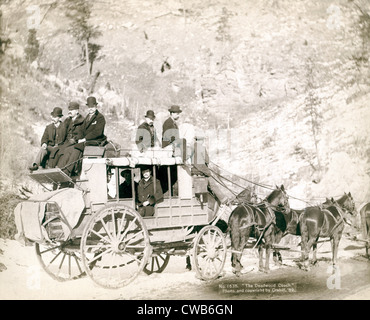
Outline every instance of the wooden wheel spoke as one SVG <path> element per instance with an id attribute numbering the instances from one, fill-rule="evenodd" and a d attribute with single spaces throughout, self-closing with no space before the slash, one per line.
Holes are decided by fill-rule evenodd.
<path id="1" fill-rule="evenodd" d="M 75 255 L 77 254 L 73 253 L 73 258 L 74 256 L 75 261 L 80 273 L 84 273 L 83 272 L 80 265 L 78 260 L 80 259 Z"/>
<path id="2" fill-rule="evenodd" d="M 103 219 L 102 217 L 100 220 L 102 224 L 103 228 L 105 231 L 111 242 L 113 242 L 113 239 L 111 233 L 108 229 L 108 228 Z"/>
<path id="3" fill-rule="evenodd" d="M 103 287 L 110 288 L 116 288 L 124 286 L 134 280 L 144 268 L 147 263 L 151 251 L 148 231 L 146 229 L 142 217 L 134 210 L 121 204 L 115 204 L 111 203 L 94 214 L 85 228 L 81 240 L 81 255 L 85 270 L 87 274 L 94 282 Z"/>
<path id="4" fill-rule="evenodd" d="M 95 230 L 91 230 L 92 234 L 93 233 L 102 239 L 102 240 L 107 242 L 108 243 L 112 243 L 110 241 L 106 239 L 107 238 L 101 235 L 97 232 Z"/>
<path id="5" fill-rule="evenodd" d="M 200 232 L 196 238 L 193 251 L 193 260 L 195 265 L 195 269 L 199 277 L 205 280 L 209 280 L 217 278 L 221 271 L 224 265 L 226 257 L 226 241 L 221 232 L 219 228 L 215 226 L 205 226 Z"/>
<path id="6" fill-rule="evenodd" d="M 130 224 L 127 228 L 121 235 L 119 238 L 119 242 L 121 242 L 124 237 L 125 237 L 129 230 L 131 230 L 132 227 L 135 222 L 136 222 L 137 218 L 136 216 L 130 223 Z"/>
<path id="7" fill-rule="evenodd" d="M 90 260 L 88 261 L 89 263 L 90 264 L 95 261 L 99 259 L 104 255 L 108 254 L 108 253 L 112 252 L 112 249 L 107 249 L 109 250 L 106 250 L 102 252 L 96 256 L 95 256 Z"/>
<path id="8" fill-rule="evenodd" d="M 56 246 L 54 246 L 43 251 L 40 251 L 40 253 L 41 255 L 50 251 L 57 249 L 59 249 L 60 246 L 58 245 Z"/>

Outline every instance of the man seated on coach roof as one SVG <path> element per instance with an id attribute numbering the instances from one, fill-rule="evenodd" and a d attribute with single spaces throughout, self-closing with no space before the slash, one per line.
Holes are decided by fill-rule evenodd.
<path id="1" fill-rule="evenodd" d="M 155 128 L 153 124 L 154 123 L 155 115 L 153 111 L 149 109 L 146 113 L 145 117 L 145 121 L 139 126 L 136 135 L 136 143 L 141 153 L 151 147 L 159 146 L 160 144 Z"/>
<path id="2" fill-rule="evenodd" d="M 104 146 L 107 142 L 107 138 L 104 134 L 104 130 L 106 122 L 104 116 L 98 111 L 97 106 L 98 105 L 95 97 L 88 97 L 86 105 L 88 109 L 88 114 L 81 125 L 75 138 L 77 139 L 77 143 L 66 148 L 63 155 L 58 162 L 57 166 L 63 170 L 66 174 L 71 175 L 75 171 L 77 162 L 82 156 L 85 146 Z"/>
<path id="3" fill-rule="evenodd" d="M 56 106 L 51 113 L 52 123 L 46 126 L 43 135 L 41 139 L 41 148 L 36 157 L 33 163 L 29 168 L 30 171 L 36 171 L 40 166 L 44 168 L 49 157 L 53 157 L 59 145 L 65 141 L 66 135 L 66 131 L 61 119 L 63 115 L 62 109 Z"/>
<path id="4" fill-rule="evenodd" d="M 162 148 L 164 148 L 171 144 L 175 141 L 179 139 L 179 128 L 177 124 L 177 120 L 179 119 L 180 114 L 182 111 L 179 106 L 175 105 L 172 105 L 168 110 L 170 113 L 170 117 L 166 119 L 167 120 L 163 123 L 162 132 Z"/>
<path id="5" fill-rule="evenodd" d="M 58 150 L 52 160 L 52 165 L 49 167 L 54 167 L 58 164 L 59 160 L 64 153 L 64 152 L 68 147 L 77 143 L 77 138 L 83 122 L 84 118 L 79 112 L 79 107 L 80 107 L 79 103 L 75 101 L 71 101 L 68 106 L 68 117 L 64 120 L 63 125 L 65 126 L 66 134 L 66 138 L 63 144 L 58 146 Z"/>
<path id="6" fill-rule="evenodd" d="M 138 193 L 137 198 L 139 208 L 139 212 L 141 216 L 145 217 L 146 216 L 153 216 L 155 211 L 154 208 L 155 204 L 163 201 L 163 193 L 160 182 L 157 178 L 155 182 L 152 176 L 151 171 L 152 170 L 150 166 L 146 166 L 141 169 L 143 178 L 139 181 L 137 193 Z"/>

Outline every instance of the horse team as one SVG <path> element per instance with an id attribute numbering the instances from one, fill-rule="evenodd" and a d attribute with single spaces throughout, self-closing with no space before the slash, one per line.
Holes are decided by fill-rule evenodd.
<path id="1" fill-rule="evenodd" d="M 229 217 L 228 229 L 230 233 L 232 252 L 231 260 L 234 273 L 239 277 L 243 267 L 241 263 L 242 252 L 251 236 L 256 240 L 254 247 L 258 247 L 259 257 L 259 271 L 269 272 L 269 260 L 272 249 L 275 262 L 282 259 L 278 249 L 274 248 L 286 234 L 301 236 L 301 248 L 302 266 L 304 270 L 309 270 L 311 264 L 317 263 L 317 245 L 320 238 L 330 238 L 332 254 L 332 263 L 335 268 L 337 262 L 338 246 L 346 224 L 351 224 L 351 218 L 357 214 L 354 200 L 350 192 L 345 194 L 337 200 L 327 198 L 325 202 L 320 205 L 307 207 L 301 210 L 290 209 L 289 198 L 283 185 L 274 190 L 261 202 L 257 204 L 248 201 L 244 201 L 238 204 Z M 366 254 L 369 258 L 368 252 L 370 235 L 370 202 L 361 209 L 361 216 L 364 217 L 366 233 Z M 309 254 L 313 247 L 313 259 L 309 261 Z M 263 248 L 266 254 L 265 264 L 263 264 Z"/>

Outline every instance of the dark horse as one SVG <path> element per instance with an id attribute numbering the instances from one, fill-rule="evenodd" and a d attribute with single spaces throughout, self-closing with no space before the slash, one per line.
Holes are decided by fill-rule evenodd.
<path id="1" fill-rule="evenodd" d="M 302 209 L 292 209 L 292 207 L 289 211 L 283 214 L 278 211 L 274 211 L 277 219 L 275 229 L 275 240 L 274 244 L 279 244 L 282 238 L 288 234 L 300 236 L 301 235 L 299 225 L 299 218 L 304 210 Z M 273 258 L 275 262 L 281 264 L 282 262 L 282 258 L 279 249 L 274 249 L 273 254 Z"/>
<path id="2" fill-rule="evenodd" d="M 256 245 L 258 246 L 259 258 L 259 270 L 267 272 L 269 271 L 269 259 L 271 246 L 274 241 L 274 233 L 276 220 L 274 210 L 282 210 L 289 211 L 289 205 L 288 198 L 283 185 L 279 188 L 278 186 L 262 203 L 256 205 L 245 203 L 239 204 L 233 211 L 230 216 L 228 225 L 230 233 L 232 247 L 233 251 L 231 260 L 234 273 L 238 276 L 240 275 L 242 267 L 241 262 L 242 252 L 250 236 L 257 239 Z M 265 267 L 263 267 L 263 246 L 266 251 L 266 256 Z"/>
<path id="3" fill-rule="evenodd" d="M 326 237 L 330 238 L 332 249 L 332 262 L 333 266 L 336 266 L 338 247 L 344 227 L 344 223 L 347 222 L 348 214 L 355 215 L 356 211 L 354 201 L 350 193 L 346 194 L 336 201 L 332 198 L 327 200 L 322 206 L 317 206 L 305 208 L 299 219 L 299 224 L 301 235 L 301 244 L 303 265 L 304 269 L 309 270 L 309 253 L 312 246 L 314 251 L 312 263 L 315 264 L 317 260 L 316 258 L 317 244 L 319 237 Z"/>
<path id="4" fill-rule="evenodd" d="M 369 249 L 370 243 L 369 245 L 370 237 L 370 202 L 368 203 L 367 203 L 362 207 L 360 211 L 361 219 L 362 231 L 366 241 L 367 241 L 365 245 L 366 249 L 366 255 L 369 259 L 370 258 L 369 253 Z"/>

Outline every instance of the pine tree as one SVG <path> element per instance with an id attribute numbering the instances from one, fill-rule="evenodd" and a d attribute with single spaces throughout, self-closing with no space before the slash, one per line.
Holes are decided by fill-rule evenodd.
<path id="1" fill-rule="evenodd" d="M 66 8 L 67 10 L 66 15 L 71 21 L 69 31 L 76 40 L 79 45 L 81 45 L 82 55 L 82 60 L 86 62 L 88 72 L 89 76 L 92 72 L 92 65 L 99 49 L 102 47 L 95 44 L 90 43 L 90 40 L 99 37 L 101 34 L 97 27 L 92 26 L 89 22 L 91 15 L 91 7 L 88 1 L 84 0 L 66 0 Z"/>
<path id="2" fill-rule="evenodd" d="M 39 43 L 36 36 L 36 30 L 34 29 L 30 29 L 28 33 L 27 45 L 25 49 L 26 59 L 27 57 L 28 62 L 33 62 L 38 57 L 39 51 Z"/>

